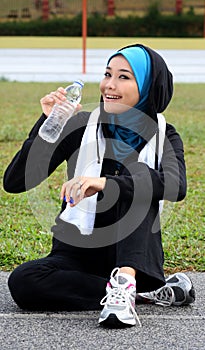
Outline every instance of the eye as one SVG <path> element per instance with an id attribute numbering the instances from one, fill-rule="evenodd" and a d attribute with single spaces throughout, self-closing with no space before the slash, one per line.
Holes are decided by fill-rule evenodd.
<path id="1" fill-rule="evenodd" d="M 128 79 L 130 78 L 126 75 L 123 74 L 118 77 L 121 79 Z"/>
<path id="2" fill-rule="evenodd" d="M 104 76 L 107 77 L 111 77 L 111 74 L 109 72 L 105 72 Z"/>

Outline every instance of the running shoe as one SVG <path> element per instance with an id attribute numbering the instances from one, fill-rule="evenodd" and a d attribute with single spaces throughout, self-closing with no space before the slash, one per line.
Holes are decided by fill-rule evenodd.
<path id="1" fill-rule="evenodd" d="M 158 305 L 165 306 L 172 306 L 170 305 L 178 306 L 189 305 L 195 301 L 195 290 L 192 282 L 186 274 L 182 273 L 176 273 L 169 276 L 166 280 L 166 285 L 160 288 L 155 291 L 144 293 L 138 293 L 136 296 L 136 301 L 140 302 L 151 303 Z"/>
<path id="2" fill-rule="evenodd" d="M 120 268 L 116 268 L 111 272 L 110 280 L 107 284 L 106 291 L 106 296 L 101 300 L 100 305 L 104 306 L 101 312 L 99 320 L 100 324 L 106 327 L 113 328 L 120 328 L 132 326 L 136 325 L 137 321 L 141 327 L 141 323 L 135 310 L 135 306 L 136 290 L 135 284 L 129 282 L 129 278 L 127 279 L 125 274 L 122 274 L 119 272 Z"/>

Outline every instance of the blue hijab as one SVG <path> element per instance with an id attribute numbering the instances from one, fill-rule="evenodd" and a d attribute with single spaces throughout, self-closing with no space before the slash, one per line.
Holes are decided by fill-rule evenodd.
<path id="1" fill-rule="evenodd" d="M 137 46 L 133 46 L 118 51 L 111 56 L 108 61 L 108 65 L 112 58 L 118 55 L 122 55 L 127 60 L 131 67 L 135 77 L 139 92 L 140 98 L 137 104 L 124 113 L 115 115 L 111 114 L 108 115 L 108 127 L 109 135 L 117 141 L 112 143 L 113 150 L 116 160 L 119 162 L 117 167 L 120 167 L 120 163 L 130 155 L 131 149 L 139 150 L 146 142 L 146 134 L 148 127 L 147 122 L 147 118 L 144 117 L 147 109 L 147 103 L 152 80 L 151 60 L 149 54 L 143 47 Z"/>

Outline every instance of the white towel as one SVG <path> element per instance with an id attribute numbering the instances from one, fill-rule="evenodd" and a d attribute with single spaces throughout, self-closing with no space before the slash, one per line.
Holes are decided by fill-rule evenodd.
<path id="1" fill-rule="evenodd" d="M 138 161 L 145 163 L 151 168 L 155 169 L 155 164 L 156 144 L 156 133 L 145 146 L 142 150 L 139 155 Z M 158 158 L 158 167 L 160 167 L 161 159 L 162 159 L 164 142 L 165 138 L 166 128 L 166 121 L 163 115 L 161 114 L 157 114 L 158 122 L 159 137 Z M 162 200 L 160 201 L 159 202 L 159 210 L 160 214 L 162 213 L 164 201 Z"/>
<path id="2" fill-rule="evenodd" d="M 96 136 L 97 124 L 100 112 L 100 108 L 98 106 L 91 114 L 83 136 L 80 148 L 75 171 L 74 177 L 82 176 L 89 177 L 100 177 L 105 149 L 105 140 L 102 131 L 102 129 L 99 125 L 98 132 L 98 143 L 100 159 L 100 164 L 98 159 L 97 150 L 97 141 Z M 84 235 L 88 235 L 92 233 L 94 225 L 98 192 L 96 194 L 90 197 L 85 198 L 81 201 L 74 207 L 67 205 L 65 210 L 61 213 L 60 218 L 65 221 L 75 225 L 79 228 L 80 232 Z"/>

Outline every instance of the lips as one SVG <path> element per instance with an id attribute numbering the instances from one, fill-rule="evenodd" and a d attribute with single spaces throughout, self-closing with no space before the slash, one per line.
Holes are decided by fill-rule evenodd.
<path id="1" fill-rule="evenodd" d="M 121 97 L 122 96 L 114 95 L 106 94 L 105 96 L 106 100 L 113 100 L 111 101 L 115 100 L 119 100 Z"/>

